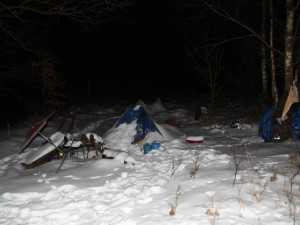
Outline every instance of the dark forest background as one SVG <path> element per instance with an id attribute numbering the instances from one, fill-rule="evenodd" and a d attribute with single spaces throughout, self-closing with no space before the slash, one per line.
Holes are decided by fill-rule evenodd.
<path id="1" fill-rule="evenodd" d="M 54 110 L 63 111 L 72 106 L 88 103 L 97 104 L 112 104 L 124 102 L 134 102 L 138 100 L 153 101 L 160 97 L 163 101 L 178 102 L 182 101 L 201 102 L 209 105 L 211 96 L 207 62 L 216 70 L 215 84 L 216 106 L 223 106 L 232 101 L 242 102 L 246 105 L 259 104 L 261 99 L 261 42 L 242 27 L 215 14 L 198 0 L 179 1 L 163 0 L 100 1 L 110 8 L 98 8 L 98 14 L 86 12 L 75 18 L 64 12 L 64 3 L 76 8 L 78 3 L 93 4 L 98 1 L 40 1 L 34 0 L 26 1 L 38 10 L 29 10 L 24 6 L 25 2 L 20 0 L 6 1 L 0 0 L 0 77 L 1 125 L 25 119 L 36 114 Z M 220 1 L 224 10 L 242 21 L 257 32 L 261 32 L 262 5 L 260 0 L 228 0 Z M 283 2 L 279 0 L 274 0 L 274 7 L 277 20 L 284 25 L 285 11 Z M 277 56 L 277 76 L 279 88 L 282 92 L 284 71 L 283 62 Z M 283 36 L 282 29 L 279 24 L 276 28 L 275 41 Z M 85 6 L 81 5 L 78 9 L 81 13 Z M 278 48 L 284 48 L 279 41 Z M 54 11 L 48 11 L 54 6 Z"/>

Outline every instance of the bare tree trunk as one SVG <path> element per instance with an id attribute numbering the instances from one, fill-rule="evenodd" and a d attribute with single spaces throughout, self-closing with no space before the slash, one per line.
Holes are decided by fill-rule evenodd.
<path id="1" fill-rule="evenodd" d="M 293 25 L 294 17 L 293 0 L 287 0 L 286 3 L 287 8 L 286 11 L 286 19 L 285 42 L 285 89 L 284 94 L 283 94 L 275 112 L 275 113 L 276 119 L 280 113 L 282 114 L 287 98 L 288 98 L 290 86 L 293 81 L 293 59 L 292 55 L 293 41 Z M 287 140 L 287 139 L 291 138 L 292 113 L 290 109 L 287 114 L 288 118 L 282 123 L 280 133 L 280 137 L 281 141 Z"/>
<path id="2" fill-rule="evenodd" d="M 220 90 L 220 88 L 218 88 L 218 79 L 220 75 L 222 68 L 222 64 L 223 52 L 220 52 L 216 49 L 209 53 L 207 61 L 208 65 L 207 65 L 209 70 L 211 95 L 211 102 L 212 110 L 214 111 L 215 109 L 216 99 Z"/>
<path id="3" fill-rule="evenodd" d="M 300 68 L 296 67 L 294 75 L 294 80 L 297 82 L 295 82 L 299 88 L 298 84 L 299 80 L 299 69 Z"/>
<path id="4" fill-rule="evenodd" d="M 267 92 L 268 87 L 267 72 L 267 59 L 266 61 L 267 55 L 267 48 L 266 46 L 262 41 L 261 46 L 262 56 L 261 61 L 262 79 L 262 89 L 263 101 L 263 105 L 264 109 L 266 106 L 264 106 L 266 104 L 268 96 L 268 90 Z M 263 0 L 262 3 L 262 28 L 261 26 L 262 32 L 262 38 L 266 43 L 266 0 Z"/>
<path id="5" fill-rule="evenodd" d="M 288 118 L 281 124 L 281 128 L 279 132 L 280 140 L 280 141 L 284 141 L 291 138 L 292 133 L 291 129 L 292 121 L 292 113 L 290 109 L 287 114 Z M 289 93 L 288 91 L 284 91 L 279 100 L 278 104 L 276 108 L 274 117 L 276 118 L 280 118 L 284 109 L 285 104 L 288 97 Z"/>
<path id="6" fill-rule="evenodd" d="M 292 55 L 293 41 L 293 36 L 294 10 L 293 0 L 286 0 L 286 7 L 287 5 L 286 14 L 286 20 L 285 43 L 285 52 L 281 52 L 281 51 L 275 48 L 271 48 L 271 47 L 267 41 L 261 37 L 263 36 L 259 34 L 254 30 L 236 18 L 232 17 L 230 14 L 220 7 L 220 5 L 216 6 L 215 6 L 211 4 L 207 1 L 206 0 L 202 0 L 200 1 L 215 13 L 230 21 L 231 21 L 239 25 L 247 30 L 251 33 L 267 46 L 267 47 L 272 49 L 275 52 L 284 57 L 285 63 L 285 90 L 289 90 L 289 86 L 293 81 L 293 59 Z M 299 2 L 298 0 L 296 6 L 298 6 Z"/>
<path id="7" fill-rule="evenodd" d="M 212 66 L 215 66 L 213 65 L 208 65 L 209 74 L 210 80 L 210 110 L 213 110 L 214 112 L 215 106 L 215 98 L 216 100 L 215 91 L 215 82 Z M 208 62 L 209 64 L 209 61 Z"/>
<path id="8" fill-rule="evenodd" d="M 272 49 L 274 48 L 273 41 L 274 26 L 273 15 L 273 7 L 272 0 L 269 0 L 270 21 L 270 44 L 271 48 L 270 48 L 271 66 L 272 86 L 272 98 L 274 101 L 274 105 L 276 109 L 278 102 L 278 92 L 276 80 L 276 74 L 275 59 L 274 52 Z"/>
<path id="9" fill-rule="evenodd" d="M 293 41 L 293 25 L 294 17 L 293 4 L 293 0 L 287 0 L 286 5 L 287 3 L 286 22 L 285 41 L 285 90 L 288 91 L 291 83 L 292 83 L 293 79 L 293 59 L 292 55 Z"/>

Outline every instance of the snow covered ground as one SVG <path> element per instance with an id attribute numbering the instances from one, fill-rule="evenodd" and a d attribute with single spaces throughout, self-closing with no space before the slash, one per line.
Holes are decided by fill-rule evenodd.
<path id="1" fill-rule="evenodd" d="M 42 147 L 43 138 L 37 137 L 22 154 L 18 154 L 28 128 L 22 127 L 11 130 L 1 130 L 0 138 L 0 224 L 124 224 L 128 225 L 141 224 L 261 224 L 300 224 L 300 182 L 298 175 L 293 180 L 292 191 L 290 181 L 294 173 L 293 166 L 288 160 L 288 155 L 300 149 L 296 141 L 286 141 L 282 143 L 265 143 L 257 136 L 258 128 L 257 112 L 255 108 L 245 110 L 240 108 L 218 111 L 211 120 L 203 115 L 200 121 L 193 120 L 190 109 L 180 105 L 165 104 L 146 107 L 165 135 L 164 139 L 156 133 L 149 134 L 140 145 L 131 145 L 133 127 L 127 126 L 107 132 L 118 119 L 126 106 L 106 107 L 92 106 L 78 109 L 74 136 L 84 133 L 93 133 L 102 137 L 114 159 L 104 159 L 100 158 L 84 160 L 74 157 L 67 159 L 59 172 L 55 174 L 62 160 L 56 160 L 26 171 L 20 164 Z M 62 117 L 55 114 L 42 133 L 49 137 L 54 133 Z M 144 143 L 151 143 L 157 140 L 161 146 L 145 155 L 142 150 Z M 162 123 L 171 117 L 182 122 L 181 129 Z M 185 134 L 187 136 L 204 138 L 203 143 L 188 143 L 181 137 Z M 239 120 L 239 128 L 230 128 L 233 120 Z"/>

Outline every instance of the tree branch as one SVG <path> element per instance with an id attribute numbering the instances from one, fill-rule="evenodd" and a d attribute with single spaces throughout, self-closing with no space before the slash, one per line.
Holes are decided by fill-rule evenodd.
<path id="1" fill-rule="evenodd" d="M 215 7 L 210 4 L 205 0 L 201 0 L 202 4 L 203 3 L 210 9 L 215 13 L 220 16 L 232 22 L 237 24 L 247 30 L 251 33 L 253 34 L 253 36 L 257 38 L 265 45 L 270 49 L 272 49 L 272 50 L 285 58 L 286 58 L 286 55 L 280 51 L 276 49 L 271 47 L 257 32 L 245 24 L 241 21 L 232 17 L 228 12 L 219 7 Z"/>

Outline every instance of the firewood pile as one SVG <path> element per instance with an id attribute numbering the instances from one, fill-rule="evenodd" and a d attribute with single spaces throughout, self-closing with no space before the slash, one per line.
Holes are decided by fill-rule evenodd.
<path id="1" fill-rule="evenodd" d="M 172 119 L 174 118 L 170 118 L 168 119 L 164 121 L 163 120 L 163 124 L 167 124 L 178 128 L 182 127 L 182 122 L 178 120 Z"/>

